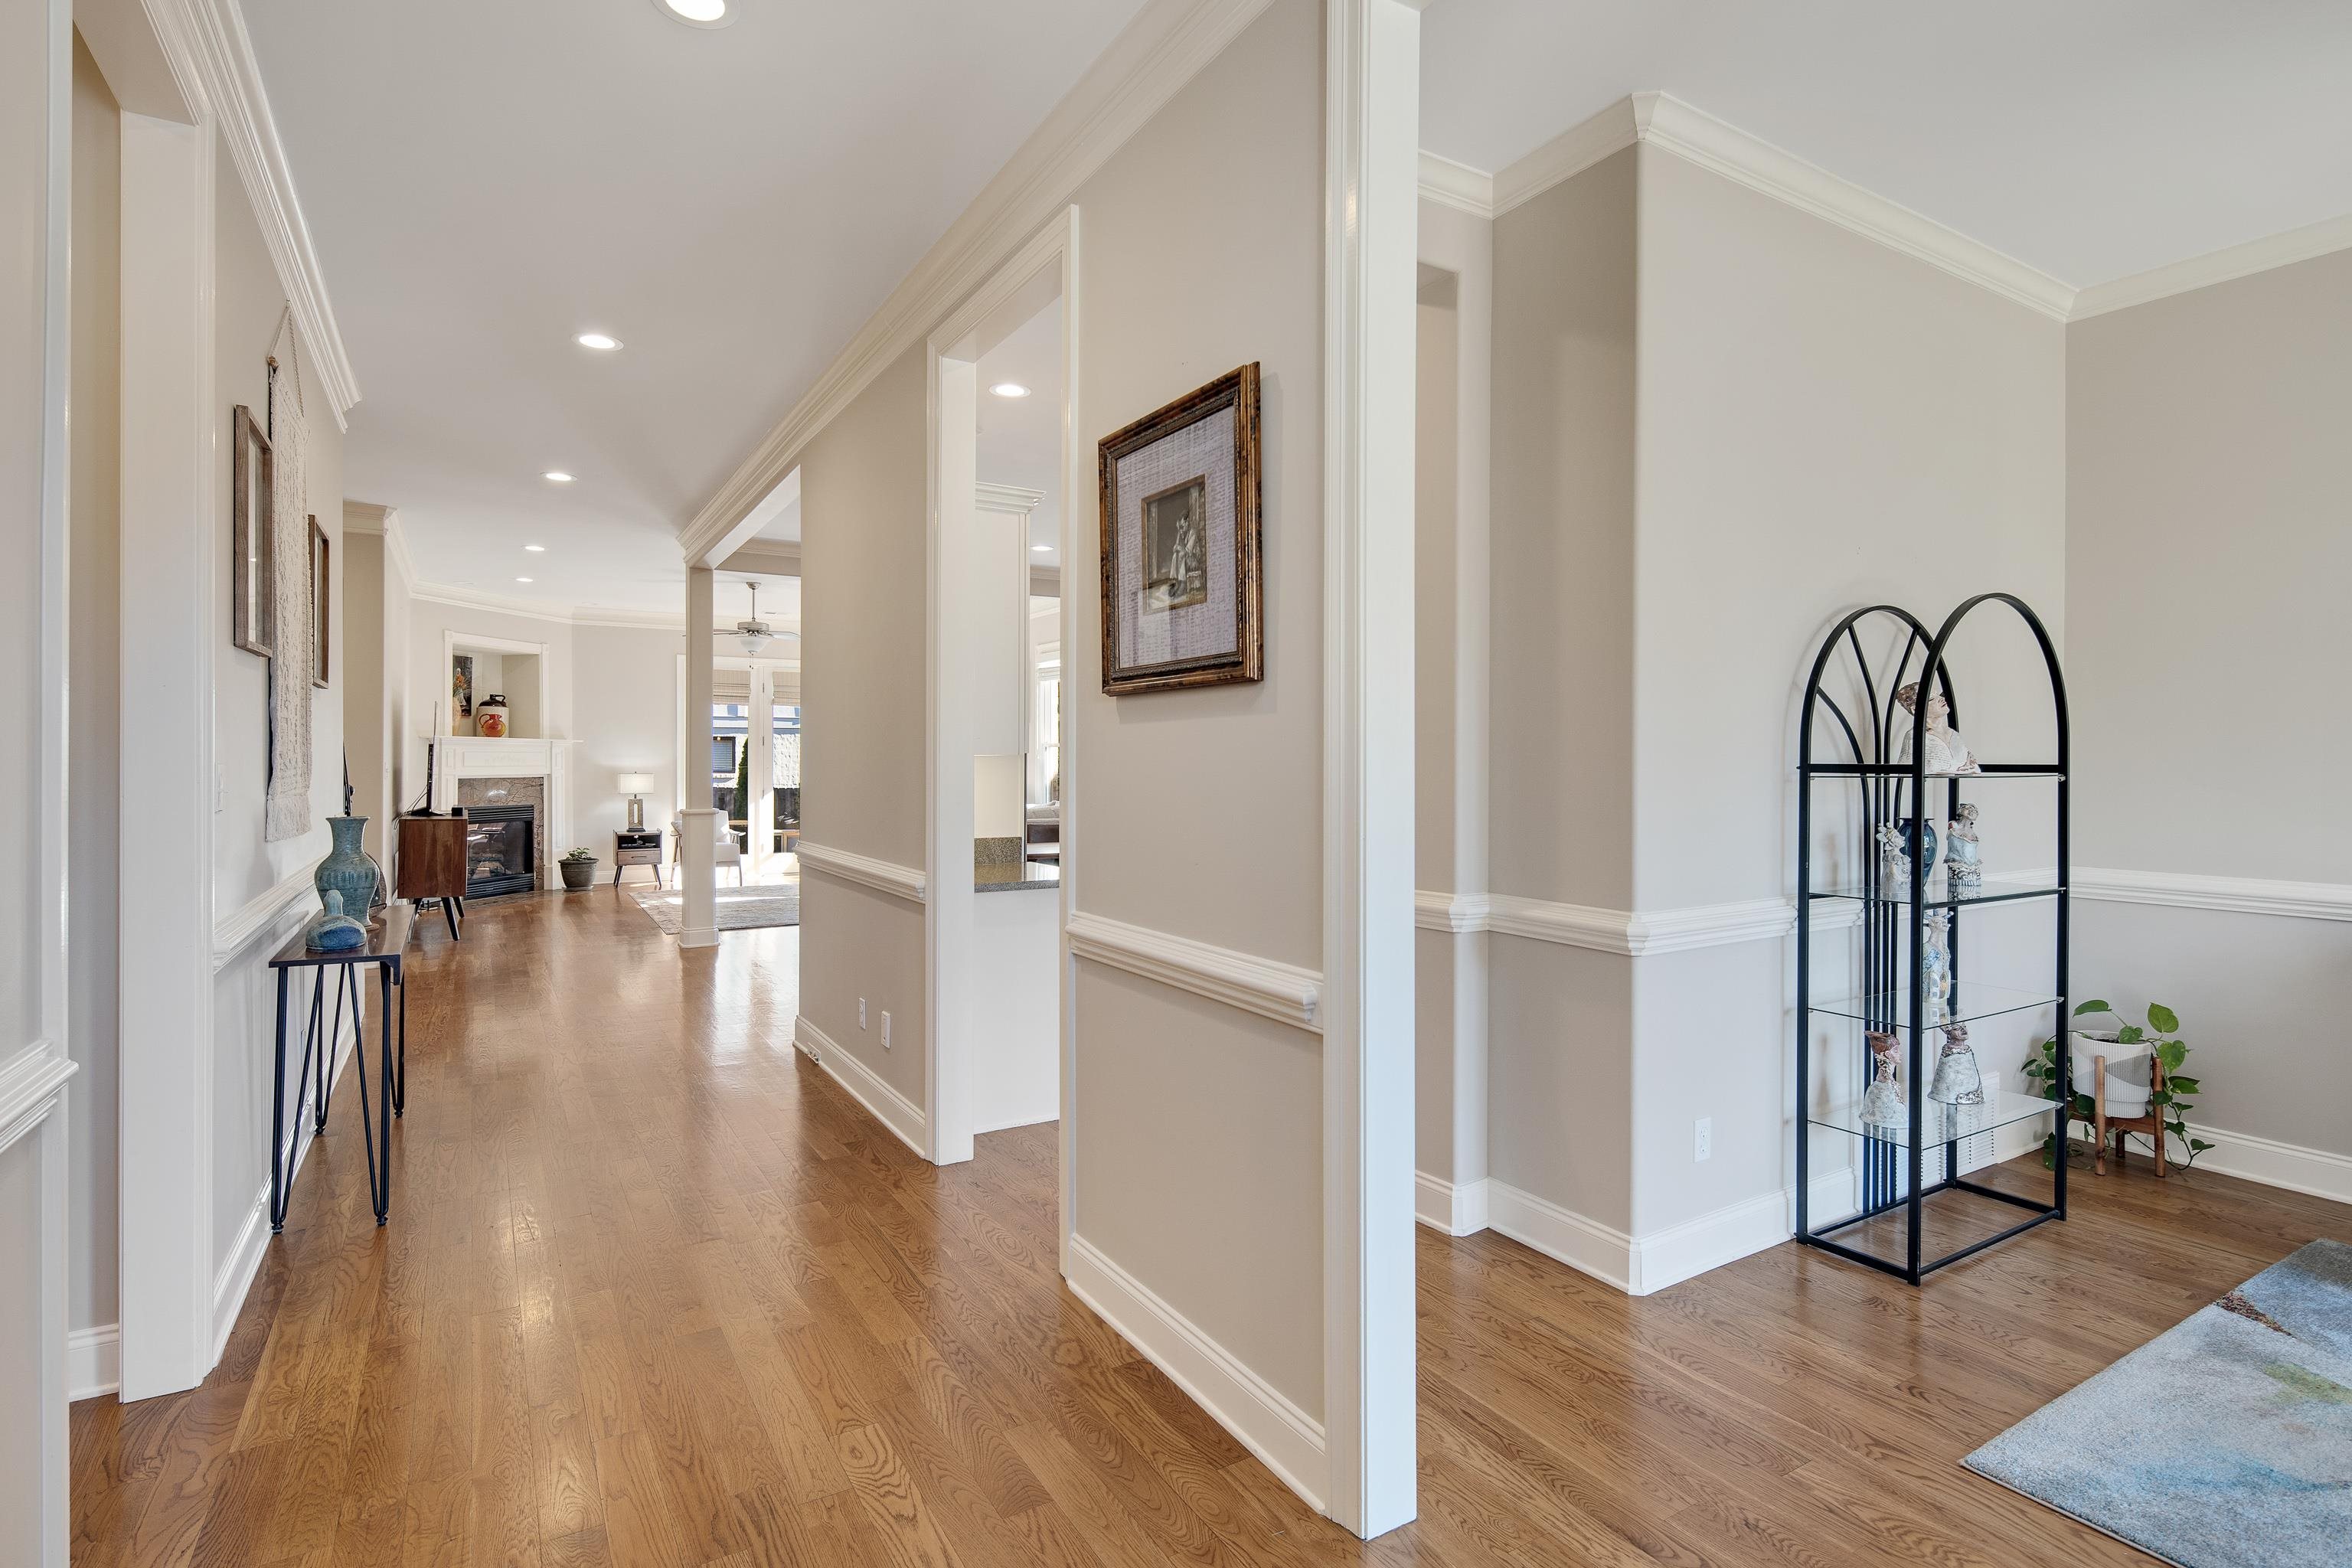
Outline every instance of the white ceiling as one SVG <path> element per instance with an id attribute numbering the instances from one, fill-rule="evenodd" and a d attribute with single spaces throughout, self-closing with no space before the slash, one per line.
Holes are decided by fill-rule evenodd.
<path id="1" fill-rule="evenodd" d="M 245 0 L 245 16 L 363 398 L 350 415 L 345 494 L 397 508 L 415 564 L 425 580 L 562 603 L 669 610 L 683 595 L 676 530 L 771 428 L 1138 9 L 1140 0 L 906 0 L 858 5 L 747 0 L 734 26 L 705 31 L 674 24 L 644 0 L 400 0 L 388 4 Z M 621 352 L 597 355 L 571 341 L 588 329 L 620 337 Z M 577 476 L 568 487 L 540 479 L 551 468 Z"/>
<path id="2" fill-rule="evenodd" d="M 1759 5 L 1751 0 L 1450 0 L 1423 13 L 1423 148 L 1493 174 L 1633 91 L 1660 90 L 2079 289 L 2352 212 L 2352 6 L 2340 0 L 2271 0 L 2245 5 L 2191 0 L 1982 0 L 1965 5 L 1887 5 L 1886 0 L 1810 0 L 1804 5 Z"/>
<path id="3" fill-rule="evenodd" d="M 975 365 L 978 385 L 976 468 L 980 481 L 1042 491 L 1045 498 L 1030 515 L 1030 542 L 1050 548 L 1031 552 L 1034 564 L 1058 566 L 1061 518 L 1062 402 L 1063 363 L 1058 297 L 983 353 Z M 987 389 L 1006 382 L 1031 388 L 1026 398 L 1003 398 Z"/>

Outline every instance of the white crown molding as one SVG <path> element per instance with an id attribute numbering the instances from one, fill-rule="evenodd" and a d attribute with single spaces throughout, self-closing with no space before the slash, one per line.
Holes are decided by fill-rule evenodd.
<path id="1" fill-rule="evenodd" d="M 975 503 L 979 510 L 1025 517 L 1044 501 L 1045 491 L 1023 487 L 982 482 L 976 486 Z"/>
<path id="2" fill-rule="evenodd" d="M 1637 142 L 1649 143 L 1727 178 L 1931 265 L 2059 321 L 2067 320 L 2077 292 L 2072 286 L 1661 92 L 1642 92 L 1612 104 L 1492 176 L 1489 216 L 1499 216 Z M 1477 171 L 1451 163 L 1433 179 L 1432 154 L 1424 153 L 1423 195 L 1475 212 Z"/>
<path id="3" fill-rule="evenodd" d="M 1071 915 L 1066 927 L 1072 955 L 1119 969 L 1297 1027 L 1319 1032 L 1323 977 L 1316 972 L 1078 910 Z"/>
<path id="4" fill-rule="evenodd" d="M 1664 94 L 1635 94 L 1632 101 L 1641 140 L 1772 197 L 1915 258 L 2058 321 L 2066 320 L 2074 301 L 2074 287 L 1897 203 L 1881 196 Z"/>
<path id="5" fill-rule="evenodd" d="M 40 1125 L 58 1104 L 67 1081 L 78 1071 L 78 1065 L 45 1040 L 35 1040 L 18 1052 L 0 1073 L 0 1152 L 6 1149 Z"/>
<path id="6" fill-rule="evenodd" d="M 2259 238 L 2084 289 L 2075 297 L 2069 320 L 2079 321 L 2352 248 L 2352 214 L 2278 234 Z"/>
<path id="7" fill-rule="evenodd" d="M 919 904 L 927 899 L 927 877 L 922 870 L 814 843 L 805 837 L 798 841 L 796 851 L 803 869 L 814 869 L 839 879 L 847 881 Z"/>
<path id="8" fill-rule="evenodd" d="M 920 342 L 932 324 L 990 277 L 1005 257 L 1052 218 L 1074 193 L 1265 9 L 1271 0 L 1150 0 L 935 244 L 791 410 L 680 531 L 682 554 L 697 562 L 791 472 L 803 447 L 888 364 Z"/>
<path id="9" fill-rule="evenodd" d="M 304 368 L 326 395 L 339 429 L 347 429 L 346 413 L 361 396 L 331 305 L 322 268 L 305 220 L 237 0 L 146 0 L 147 9 L 184 97 L 210 114 L 242 183 L 310 361 Z"/>
<path id="10" fill-rule="evenodd" d="M 215 921 L 213 935 L 212 968 L 218 973 L 247 946 L 274 928 L 286 914 L 297 909 L 304 899 L 314 894 L 316 860 L 308 866 L 290 873 L 272 887 L 255 896 L 228 916 Z"/>
<path id="11" fill-rule="evenodd" d="M 384 517 L 385 551 L 388 562 L 396 571 L 404 592 L 413 596 L 420 579 L 406 540 L 406 531 L 396 508 L 386 508 Z"/>
<path id="12" fill-rule="evenodd" d="M 918 1155 L 928 1160 L 925 1112 L 871 1070 L 852 1053 L 844 1049 L 803 1015 L 794 1017 L 794 1043 L 828 1075 Z"/>
<path id="13" fill-rule="evenodd" d="M 2080 867 L 2074 869 L 2070 887 L 2074 897 L 2103 902 L 2117 902 L 2326 921 L 2352 921 L 2352 885 Z"/>
<path id="14" fill-rule="evenodd" d="M 661 630 L 684 633 L 684 614 L 540 602 L 487 593 L 454 585 L 411 581 L 410 597 L 418 602 L 572 626 Z"/>
<path id="15" fill-rule="evenodd" d="M 1494 176 L 1425 150 L 1420 153 L 1419 188 L 1422 198 L 1489 220 L 1496 216 L 1495 183 Z"/>
<path id="16" fill-rule="evenodd" d="M 348 535 L 383 535 L 394 516 L 394 509 L 386 506 L 346 500 L 342 507 L 343 531 Z"/>
<path id="17" fill-rule="evenodd" d="M 1619 100 L 1494 174 L 1494 215 L 1499 216 L 1634 143 L 1640 134 L 1633 99 Z"/>
<path id="18" fill-rule="evenodd" d="M 1074 1234 L 1070 1239 L 1066 1278 L 1072 1291 L 1317 1510 L 1328 1507 L 1320 1479 L 1329 1470 L 1325 1426 L 1087 1239 Z"/>

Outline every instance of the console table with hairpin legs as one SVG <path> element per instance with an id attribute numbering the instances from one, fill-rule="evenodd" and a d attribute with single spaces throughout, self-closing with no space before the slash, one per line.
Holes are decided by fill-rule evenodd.
<path id="1" fill-rule="evenodd" d="M 367 1150 L 371 1198 L 378 1226 L 387 1222 L 391 1191 L 391 1121 L 404 1111 L 405 992 L 402 958 L 414 920 L 413 907 L 394 900 L 368 928 L 364 943 L 346 951 L 313 952 L 299 931 L 269 960 L 277 981 L 277 1024 L 274 1052 L 270 1216 L 273 1234 L 284 1229 L 299 1141 L 287 1138 L 285 1068 L 289 1048 L 289 994 L 294 972 L 308 968 L 313 976 L 294 1108 L 297 1127 L 309 1100 L 314 1136 L 325 1135 L 336 1047 L 347 999 L 355 1030 L 355 1056 L 360 1071 L 361 1123 Z M 377 1019 L 381 1085 L 372 1105 L 368 1084 L 362 967 L 375 967 L 381 994 Z M 331 1023 L 325 1008 L 331 970 L 334 998 Z"/>

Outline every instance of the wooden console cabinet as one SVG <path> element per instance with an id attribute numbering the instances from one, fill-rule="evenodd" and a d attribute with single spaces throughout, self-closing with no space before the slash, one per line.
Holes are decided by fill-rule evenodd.
<path id="1" fill-rule="evenodd" d="M 459 939 L 467 882 L 467 820 L 461 812 L 446 816 L 403 816 L 399 820 L 396 884 L 396 897 L 418 902 L 439 900 L 453 940 Z"/>

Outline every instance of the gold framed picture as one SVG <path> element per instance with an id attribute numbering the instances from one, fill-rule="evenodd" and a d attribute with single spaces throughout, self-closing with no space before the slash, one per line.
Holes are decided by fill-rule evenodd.
<path id="1" fill-rule="evenodd" d="M 309 600 L 312 620 L 312 686 L 323 689 L 331 686 L 329 619 L 331 595 L 331 542 L 314 513 L 309 517 L 310 542 L 309 559 Z"/>
<path id="2" fill-rule="evenodd" d="M 1103 691 L 1115 695 L 1263 679 L 1262 542 L 1258 363 L 1251 363 L 1128 426 L 1099 442 Z"/>
<path id="3" fill-rule="evenodd" d="M 271 444 L 247 405 L 237 405 L 233 411 L 232 448 L 233 488 L 232 505 L 233 590 L 232 638 L 236 647 L 267 658 L 274 657 L 276 567 L 273 521 Z"/>

